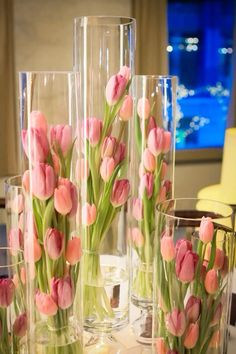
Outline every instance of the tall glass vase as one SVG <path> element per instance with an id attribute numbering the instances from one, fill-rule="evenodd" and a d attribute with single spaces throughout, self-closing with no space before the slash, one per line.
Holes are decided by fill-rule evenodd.
<path id="1" fill-rule="evenodd" d="M 229 339 L 228 327 L 230 315 L 232 276 L 234 268 L 235 254 L 235 237 L 232 226 L 234 218 L 232 207 L 219 202 L 195 199 L 172 199 L 158 205 L 157 216 L 158 227 L 156 233 L 154 264 L 154 340 L 153 352 L 159 354 L 170 351 L 179 354 L 220 354 L 227 353 L 227 347 Z"/>
<path id="2" fill-rule="evenodd" d="M 79 273 L 81 252 L 81 243 L 76 228 L 75 222 L 78 202 L 77 189 L 71 178 L 73 152 L 76 142 L 76 137 L 70 125 L 75 113 L 74 74 L 66 72 L 28 72 L 20 74 L 20 110 L 22 126 L 21 136 L 24 155 L 25 169 L 22 182 L 24 191 L 26 216 L 24 236 L 24 252 L 28 273 L 30 313 L 30 336 L 31 344 L 34 348 L 32 352 L 41 354 L 82 353 L 82 341 L 80 299 L 81 286 Z"/>
<path id="3" fill-rule="evenodd" d="M 176 78 L 169 76 L 143 76 L 134 76 L 131 87 L 131 93 L 134 99 L 133 116 L 131 124 L 129 174 L 131 181 L 131 198 L 129 204 L 129 240 L 131 252 L 132 264 L 131 285 L 132 319 L 131 319 L 133 330 L 138 342 L 145 344 L 151 344 L 152 338 L 153 281 L 154 238 L 156 227 L 155 209 L 160 202 L 173 195 L 174 187 L 175 144 L 176 106 Z"/>
<path id="4" fill-rule="evenodd" d="M 109 335 L 128 324 L 129 302 L 129 276 L 128 257 L 126 243 L 126 202 L 129 196 L 130 186 L 127 176 L 128 132 L 128 121 L 132 115 L 132 99 L 128 92 L 134 68 L 135 20 L 129 18 L 111 17 L 83 17 L 75 20 L 74 53 L 75 70 L 79 71 L 78 110 L 78 119 L 76 123 L 77 132 L 81 142 L 77 164 L 78 177 L 81 183 L 81 232 L 83 236 L 83 255 L 84 325 L 85 329 L 95 335 L 88 342 L 87 350 L 93 352 L 94 348 L 116 348 L 119 353 L 120 344 L 114 342 Z"/>

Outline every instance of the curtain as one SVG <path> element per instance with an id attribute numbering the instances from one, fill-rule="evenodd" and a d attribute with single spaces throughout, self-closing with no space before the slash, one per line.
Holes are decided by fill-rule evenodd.
<path id="1" fill-rule="evenodd" d="M 234 14 L 235 12 L 234 21 L 234 26 L 233 45 L 233 68 L 232 85 L 230 103 L 229 110 L 228 112 L 227 127 L 236 127 L 236 22 L 235 18 L 236 14 L 236 4 L 235 7 Z"/>
<path id="2" fill-rule="evenodd" d="M 15 84 L 14 63 L 13 16 L 13 0 L 0 0 L 0 177 L 16 174 L 18 171 L 18 136 L 15 103 Z"/>
<path id="3" fill-rule="evenodd" d="M 138 74 L 151 74 L 164 75 L 168 74 L 168 58 L 166 49 L 168 41 L 167 40 L 168 36 L 167 29 L 167 0 L 133 0 L 132 7 L 133 17 L 136 18 L 137 24 L 137 29 L 136 72 Z"/>

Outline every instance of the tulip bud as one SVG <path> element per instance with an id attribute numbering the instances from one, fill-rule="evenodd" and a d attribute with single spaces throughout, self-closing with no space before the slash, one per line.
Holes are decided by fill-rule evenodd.
<path id="1" fill-rule="evenodd" d="M 58 306 L 60 308 L 64 310 L 69 308 L 72 305 L 73 301 L 73 295 L 72 284 L 70 276 L 67 276 L 63 278 L 53 278 L 52 277 L 50 286 L 51 290 L 51 295 L 54 301 Z"/>
<path id="2" fill-rule="evenodd" d="M 33 169 L 32 172 L 32 191 L 34 196 L 41 200 L 46 200 L 52 196 L 54 191 L 55 185 L 55 177 L 53 169 L 49 164 L 41 163 L 37 163 Z"/>
<path id="3" fill-rule="evenodd" d="M 53 299 L 51 295 L 44 293 L 43 293 L 38 290 L 36 291 L 35 300 L 36 306 L 38 310 L 40 313 L 48 316 L 52 316 L 56 315 L 58 308 L 58 307 L 56 303 Z"/>
<path id="4" fill-rule="evenodd" d="M 58 175 L 60 172 L 60 160 L 57 154 L 58 153 L 56 153 L 52 151 L 51 156 L 52 158 L 53 168 L 55 175 Z"/>
<path id="5" fill-rule="evenodd" d="M 26 170 L 23 175 L 22 178 L 22 185 L 26 193 L 29 193 L 30 191 L 30 174 L 29 170 Z"/>
<path id="6" fill-rule="evenodd" d="M 149 149 L 152 153 L 154 156 L 158 156 L 163 150 L 164 140 L 164 130 L 161 128 L 158 127 L 151 130 L 148 136 L 147 144 Z"/>
<path id="7" fill-rule="evenodd" d="M 115 162 L 113 158 L 111 157 L 105 157 L 102 162 L 100 168 L 100 172 L 102 179 L 106 182 L 108 182 L 112 175 L 115 168 Z"/>
<path id="8" fill-rule="evenodd" d="M 42 255 L 42 250 L 37 238 L 34 236 L 32 236 L 34 237 L 26 236 L 25 240 L 24 249 L 24 258 L 26 262 L 30 263 L 39 261 Z M 27 235 L 27 232 L 26 234 Z"/>
<path id="9" fill-rule="evenodd" d="M 105 93 L 107 102 L 109 106 L 113 106 L 114 105 L 120 100 L 124 93 L 126 88 L 127 82 L 126 78 L 124 76 L 117 74 L 118 75 L 113 75 L 109 80 L 107 84 Z"/>
<path id="10" fill-rule="evenodd" d="M 218 289 L 219 285 L 217 273 L 215 270 L 216 269 L 210 269 L 206 274 L 205 280 L 204 283 L 206 291 L 210 294 L 215 294 Z"/>
<path id="11" fill-rule="evenodd" d="M 76 186 L 67 178 L 65 178 L 59 177 L 58 186 L 59 189 L 62 186 L 66 187 L 67 191 L 64 195 L 67 199 L 68 197 L 67 202 L 70 198 L 72 205 L 69 214 L 70 217 L 75 215 L 77 210 L 78 202 L 78 198 Z M 61 214 L 64 215 L 66 215 L 62 213 L 65 213 L 69 208 L 68 204 L 64 204 L 65 209 L 63 209 L 63 203 L 59 205 L 58 206 L 58 210 L 56 209 L 59 213 L 60 212 L 59 210 L 61 207 Z M 55 199 L 54 201 L 54 206 L 55 204 Z M 60 200 L 57 201 L 60 202 Z M 71 203 L 69 202 L 68 202 L 69 204 Z"/>
<path id="12" fill-rule="evenodd" d="M 213 267 L 215 270 L 219 270 L 222 269 L 222 268 L 224 264 L 225 254 L 224 256 L 224 251 L 218 248 L 216 248 L 215 258 Z"/>
<path id="13" fill-rule="evenodd" d="M 24 243 L 23 236 L 21 229 L 17 228 L 12 228 L 9 232 L 8 236 L 9 246 L 11 249 L 11 251 L 12 255 L 16 256 L 18 251 L 23 248 Z"/>
<path id="14" fill-rule="evenodd" d="M 149 99 L 144 97 L 141 97 L 138 101 L 137 108 L 137 112 L 140 118 L 143 119 L 148 119 L 148 118 L 150 114 L 150 109 L 151 111 Z"/>
<path id="15" fill-rule="evenodd" d="M 108 157 L 112 157 L 116 148 L 116 138 L 111 136 L 106 136 L 102 145 L 101 153 L 101 157 L 103 158 Z"/>
<path id="16" fill-rule="evenodd" d="M 141 221 L 143 218 L 143 210 L 142 201 L 138 198 L 133 198 L 132 205 L 132 212 L 133 216 L 137 221 Z"/>
<path id="17" fill-rule="evenodd" d="M 142 233 L 139 228 L 138 229 L 137 227 L 132 229 L 132 240 L 134 244 L 137 248 L 141 248 L 144 244 L 144 237 Z"/>
<path id="18" fill-rule="evenodd" d="M 57 212 L 63 215 L 65 215 L 69 213 L 71 211 L 72 207 L 72 203 L 70 191 L 65 185 L 59 185 L 54 191 L 54 206 Z"/>
<path id="19" fill-rule="evenodd" d="M 175 257 L 175 248 L 174 244 L 173 239 L 172 237 L 165 236 L 161 238 L 161 254 L 165 262 L 166 261 L 168 262 L 172 261 Z"/>
<path id="20" fill-rule="evenodd" d="M 198 319 L 200 315 L 201 305 L 201 299 L 192 295 L 193 296 L 190 296 L 187 302 L 185 310 L 186 314 L 186 319 L 187 317 L 188 322 L 196 322 Z"/>
<path id="21" fill-rule="evenodd" d="M 220 330 L 218 330 L 214 332 L 212 336 L 209 344 L 209 348 L 218 348 L 220 343 Z"/>
<path id="22" fill-rule="evenodd" d="M 156 353 L 159 354 L 167 354 L 167 352 L 168 348 L 164 339 L 164 338 L 159 337 L 159 338 L 156 339 Z"/>
<path id="23" fill-rule="evenodd" d="M 114 157 L 115 165 L 117 165 L 122 161 L 123 161 L 125 157 L 126 147 L 124 143 L 120 143 L 116 148 L 114 153 Z"/>
<path id="24" fill-rule="evenodd" d="M 72 239 L 67 242 L 66 254 L 65 255 L 67 261 L 72 265 L 74 265 L 79 262 L 80 259 L 82 254 L 81 243 L 81 241 L 79 237 L 73 237 Z"/>
<path id="25" fill-rule="evenodd" d="M 34 165 L 37 162 L 44 162 L 46 159 L 48 155 L 49 151 L 49 145 L 47 137 L 43 130 L 36 128 L 32 128 L 28 130 L 22 130 L 21 134 L 22 136 L 22 141 L 23 147 L 27 157 L 31 159 Z M 29 151 L 29 145 L 28 141 L 29 139 L 29 135 L 30 133 L 30 138 L 31 150 Z"/>
<path id="26" fill-rule="evenodd" d="M 3 278 L 1 279 L 0 280 L 0 308 L 5 308 L 9 306 L 12 302 L 15 294 L 15 286 L 13 280 L 12 280 L 8 278 Z"/>
<path id="27" fill-rule="evenodd" d="M 126 201 L 127 201 L 130 189 L 130 184 L 128 180 L 126 179 L 119 179 L 121 180 L 116 180 L 114 183 L 110 200 L 114 208 L 119 207 L 126 203 Z"/>
<path id="28" fill-rule="evenodd" d="M 102 130 L 102 121 L 94 117 L 87 119 L 86 134 L 86 136 L 89 141 L 90 145 L 93 147 L 97 145 L 100 139 Z"/>
<path id="29" fill-rule="evenodd" d="M 190 349 L 194 348 L 198 340 L 199 336 L 199 327 L 198 323 L 190 323 L 190 324 L 187 329 L 184 338 L 184 344 L 185 348 Z"/>
<path id="30" fill-rule="evenodd" d="M 214 226 L 212 221 L 211 218 L 203 216 L 201 220 L 199 231 L 199 236 L 200 240 L 204 243 L 207 243 L 212 241 L 214 233 Z"/>
<path id="31" fill-rule="evenodd" d="M 162 202 L 166 200 L 166 188 L 163 184 L 163 186 L 161 186 L 159 192 L 157 196 L 156 204 L 162 203 Z"/>
<path id="32" fill-rule="evenodd" d="M 146 130 L 147 132 L 147 137 L 152 129 L 157 127 L 155 119 L 153 116 L 149 116 L 151 117 L 149 118 Z"/>
<path id="33" fill-rule="evenodd" d="M 163 161 L 161 169 L 161 180 L 162 180 L 166 177 L 168 166 L 166 162 L 164 161 Z"/>
<path id="34" fill-rule="evenodd" d="M 49 257 L 53 260 L 57 260 L 61 255 L 63 251 L 64 247 L 64 235 L 58 230 L 54 228 L 49 228 L 46 233 L 44 242 L 44 246 L 47 253 Z"/>
<path id="35" fill-rule="evenodd" d="M 119 112 L 119 116 L 122 121 L 127 121 L 132 117 L 133 109 L 133 101 L 131 96 L 130 95 L 126 95 L 123 102 Z"/>
<path id="36" fill-rule="evenodd" d="M 185 330 L 186 326 L 186 321 L 184 312 L 177 309 L 174 309 L 171 313 L 167 314 L 166 318 L 167 328 L 170 333 L 175 336 L 180 337 L 182 336 Z"/>
<path id="37" fill-rule="evenodd" d="M 171 143 L 171 138 L 172 140 L 171 132 L 167 131 L 164 131 L 164 136 L 163 149 L 163 153 L 168 153 L 169 149 L 170 151 Z"/>
<path id="38" fill-rule="evenodd" d="M 212 320 L 210 324 L 210 326 L 214 326 L 219 323 L 220 320 L 222 315 L 223 306 L 221 302 L 217 305 L 217 306 L 214 313 Z"/>
<path id="39" fill-rule="evenodd" d="M 24 313 L 20 315 L 15 319 L 15 321 L 13 325 L 13 332 L 15 336 L 21 337 L 25 336 L 27 329 L 27 318 L 26 313 Z"/>
<path id="40" fill-rule="evenodd" d="M 153 172 L 155 170 L 156 166 L 156 160 L 153 154 L 146 148 L 143 153 L 143 164 L 146 170 L 150 172 Z"/>
<path id="41" fill-rule="evenodd" d="M 54 147 L 55 151 L 57 151 L 59 147 L 64 157 L 67 153 L 68 152 L 72 145 L 72 130 L 71 126 L 67 125 L 56 125 L 51 127 L 50 132 L 50 142 L 53 147 Z"/>
<path id="42" fill-rule="evenodd" d="M 229 265 L 228 256 L 225 255 L 224 257 L 224 261 L 223 266 L 221 270 L 221 276 L 224 278 L 228 273 L 229 269 Z"/>
<path id="43" fill-rule="evenodd" d="M 154 184 L 154 178 L 152 173 L 145 173 L 142 177 L 140 183 L 139 189 L 139 193 L 140 197 L 143 197 L 144 195 L 145 190 L 146 192 L 147 197 L 149 200 L 152 196 Z"/>
<path id="44" fill-rule="evenodd" d="M 45 134 L 47 134 L 47 123 L 46 118 L 42 112 L 40 111 L 32 111 L 30 114 L 30 127 L 33 128 L 41 129 L 44 133 Z"/>
<path id="45" fill-rule="evenodd" d="M 185 283 L 190 282 L 194 279 L 196 267 L 198 262 L 198 255 L 194 253 L 191 251 L 192 247 L 191 242 L 183 239 L 180 239 L 176 244 L 176 262 L 175 266 L 176 270 L 176 274 L 180 281 L 184 282 Z"/>
<path id="46" fill-rule="evenodd" d="M 88 226 L 92 225 L 95 221 L 96 220 L 97 212 L 95 204 L 90 205 L 89 203 L 85 203 L 85 204 L 82 208 L 82 224 Z"/>
<path id="47" fill-rule="evenodd" d="M 128 80 L 129 81 L 131 76 L 131 72 L 130 68 L 126 66 L 122 66 L 118 73 L 118 75 L 119 75 L 123 76 L 126 80 L 128 84 Z"/>

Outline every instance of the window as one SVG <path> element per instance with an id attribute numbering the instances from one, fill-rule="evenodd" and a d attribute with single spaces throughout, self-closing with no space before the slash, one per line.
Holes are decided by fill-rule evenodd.
<path id="1" fill-rule="evenodd" d="M 179 76 L 178 101 L 177 144 L 177 149 L 187 149 L 214 148 L 223 146 L 230 95 L 232 76 L 233 33 L 234 11 L 234 0 L 169 0 L 168 5 L 168 17 L 169 43 L 167 47 L 169 54 L 169 64 L 170 74 Z"/>

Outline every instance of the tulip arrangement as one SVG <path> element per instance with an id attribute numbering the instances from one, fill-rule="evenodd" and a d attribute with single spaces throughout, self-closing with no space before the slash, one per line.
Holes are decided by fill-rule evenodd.
<path id="1" fill-rule="evenodd" d="M 156 296 L 158 307 L 155 314 L 156 328 L 155 339 L 156 354 L 174 353 L 179 354 L 206 354 L 210 348 L 218 349 L 222 344 L 221 337 L 224 336 L 224 321 L 227 322 L 227 307 L 227 301 L 225 297 L 227 282 L 227 274 L 230 270 L 227 253 L 231 251 L 231 242 L 227 236 L 227 231 L 213 223 L 211 217 L 202 217 L 193 235 L 186 234 L 186 237 L 179 238 L 174 245 L 174 226 L 165 222 L 165 218 L 160 216 L 158 220 L 160 226 L 157 237 L 156 278 Z"/>
<path id="2" fill-rule="evenodd" d="M 87 118 L 85 125 L 85 135 L 83 141 L 84 147 L 83 149 L 84 155 L 77 165 L 78 177 L 81 178 L 84 185 L 83 189 L 86 193 L 82 203 L 82 221 L 84 238 L 83 245 L 84 252 L 83 259 L 83 265 L 84 299 L 86 299 L 84 306 L 84 314 L 85 318 L 93 318 L 102 322 L 105 318 L 110 318 L 114 317 L 113 309 L 105 289 L 105 281 L 102 274 L 100 258 L 101 252 L 101 248 L 107 238 L 107 233 L 112 224 L 127 201 L 130 189 L 130 185 L 128 180 L 124 178 L 124 173 L 126 161 L 126 147 L 123 138 L 127 121 L 132 117 L 132 98 L 128 95 L 128 91 L 130 83 L 130 68 L 123 66 L 118 73 L 112 76 L 107 83 L 105 90 L 105 107 L 103 120 L 95 117 Z"/>
<path id="3" fill-rule="evenodd" d="M 30 127 L 26 130 L 22 129 L 22 140 L 24 151 L 29 160 L 30 169 L 25 171 L 22 182 L 26 198 L 31 205 L 27 214 L 27 220 L 25 228 L 24 253 L 25 261 L 29 263 L 29 267 L 35 282 L 35 303 L 37 311 L 37 318 L 42 320 L 46 319 L 49 330 L 53 328 L 53 333 L 57 335 L 52 341 L 61 342 L 61 337 L 66 337 L 71 323 L 76 320 L 74 305 L 79 291 L 79 263 L 81 256 L 81 244 L 80 239 L 74 230 L 78 201 L 76 186 L 70 180 L 72 154 L 75 141 L 72 137 L 72 131 L 70 125 L 57 125 L 49 127 L 45 115 L 40 111 L 32 111 L 30 117 Z M 65 353 L 65 349 L 70 353 L 76 353 L 81 351 L 80 339 L 73 338 L 73 344 L 65 345 L 54 343 L 55 348 L 44 349 L 46 353 Z M 75 325 L 77 332 L 79 332 L 78 324 Z"/>

